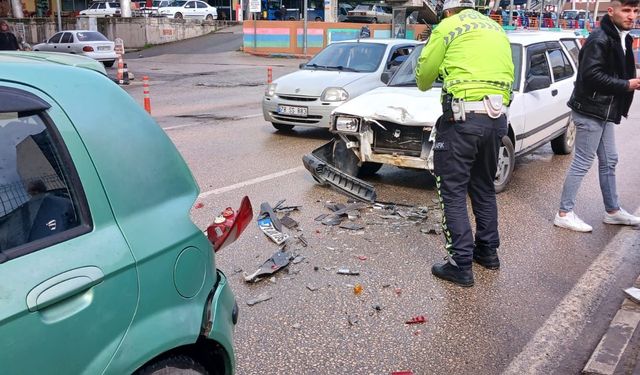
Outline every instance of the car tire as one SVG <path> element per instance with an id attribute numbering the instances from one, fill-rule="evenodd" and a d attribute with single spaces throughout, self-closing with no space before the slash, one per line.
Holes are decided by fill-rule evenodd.
<path id="1" fill-rule="evenodd" d="M 373 18 L 371 22 L 371 23 L 375 24 L 378 23 L 378 19 L 377 18 Z"/>
<path id="2" fill-rule="evenodd" d="M 373 175 L 379 171 L 383 165 L 382 163 L 372 162 L 364 162 L 360 167 L 359 173 L 358 176 L 361 177 L 365 177 Z"/>
<path id="3" fill-rule="evenodd" d="M 558 155 L 567 155 L 572 153 L 575 145 L 576 133 L 576 128 L 572 118 L 569 118 L 569 123 L 564 133 L 557 137 L 551 141 L 551 146 L 554 153 Z"/>
<path id="4" fill-rule="evenodd" d="M 333 152 L 333 163 L 336 168 L 345 173 L 355 177 L 359 175 L 360 169 L 359 163 L 359 159 L 355 153 L 351 150 L 347 148 L 346 143 L 341 139 L 335 141 Z"/>
<path id="5" fill-rule="evenodd" d="M 205 20 L 209 21 L 213 21 L 214 19 L 213 15 L 209 14 L 208 14 L 205 19 Z"/>
<path id="6" fill-rule="evenodd" d="M 186 355 L 177 355 L 173 356 L 167 357 L 151 363 L 145 366 L 134 374 L 139 375 L 193 375 L 197 374 L 202 375 L 208 375 L 209 373 L 203 365 L 196 360 Z"/>
<path id="7" fill-rule="evenodd" d="M 273 127 L 279 131 L 291 131 L 294 127 L 294 125 L 290 125 L 277 123 L 272 123 Z"/>
<path id="8" fill-rule="evenodd" d="M 176 14 L 175 12 L 174 19 L 183 19 L 183 17 L 182 13 L 178 12 Z"/>
<path id="9" fill-rule="evenodd" d="M 112 60 L 108 61 L 103 61 L 104 66 L 107 67 L 112 67 L 114 65 L 115 61 L 116 60 Z"/>
<path id="10" fill-rule="evenodd" d="M 514 146 L 511 140 L 507 135 L 502 138 L 502 144 L 499 150 L 496 176 L 494 180 L 494 185 L 496 193 L 503 192 L 512 178 L 515 165 L 515 155 Z"/>
<path id="11" fill-rule="evenodd" d="M 316 16 L 315 21 L 320 22 L 324 21 L 323 20 L 321 17 L 317 17 Z"/>

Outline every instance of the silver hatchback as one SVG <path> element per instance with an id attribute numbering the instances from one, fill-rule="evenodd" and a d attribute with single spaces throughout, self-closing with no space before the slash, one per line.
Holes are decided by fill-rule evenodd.
<path id="1" fill-rule="evenodd" d="M 348 100 L 373 89 L 385 85 L 382 79 L 383 73 L 388 72 L 405 60 L 419 42 L 414 40 L 398 39 L 362 39 L 336 42 L 329 45 L 305 64 L 301 64 L 299 71 L 280 77 L 267 87 L 262 103 L 263 115 L 265 120 L 272 123 L 277 130 L 290 130 L 295 126 L 321 127 L 328 128 L 331 111 Z"/>

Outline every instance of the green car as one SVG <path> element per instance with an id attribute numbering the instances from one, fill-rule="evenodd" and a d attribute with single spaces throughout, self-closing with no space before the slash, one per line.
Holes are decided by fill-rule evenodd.
<path id="1" fill-rule="evenodd" d="M 105 75 L 102 65 L 86 57 L 19 52 L 0 52 L 0 374 L 139 374 L 170 373 L 233 374 L 235 364 L 232 332 L 238 318 L 238 307 L 225 275 L 217 269 L 211 240 L 190 220 L 189 212 L 200 191 L 183 159 L 162 129 L 149 117 L 131 97 Z M 226 233 L 216 239 L 217 250 L 236 239 L 251 219 L 251 205 L 246 198 Z"/>

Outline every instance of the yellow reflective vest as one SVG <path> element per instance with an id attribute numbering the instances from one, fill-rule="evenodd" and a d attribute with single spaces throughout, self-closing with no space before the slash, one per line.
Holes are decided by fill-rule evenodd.
<path id="1" fill-rule="evenodd" d="M 480 101 L 485 95 L 502 94 L 504 104 L 509 104 L 511 95 L 514 72 L 510 43 L 502 27 L 489 18 L 472 9 L 467 9 L 446 18 L 434 29 L 428 42 L 420 55 L 416 69 L 416 77 L 418 88 L 423 91 L 430 89 L 439 75 L 443 81 L 443 90 L 456 97 L 468 101 Z"/>

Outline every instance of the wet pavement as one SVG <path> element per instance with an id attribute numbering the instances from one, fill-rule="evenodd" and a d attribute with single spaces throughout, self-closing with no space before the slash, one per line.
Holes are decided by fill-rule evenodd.
<path id="1" fill-rule="evenodd" d="M 276 279 L 247 284 L 242 272 L 252 273 L 279 248 L 253 223 L 236 243 L 217 254 L 217 266 L 228 275 L 241 309 L 235 339 L 238 374 L 385 374 L 407 369 L 416 374 L 493 374 L 531 362 L 548 374 L 573 374 L 581 370 L 623 300 L 622 290 L 634 281 L 640 269 L 640 232 L 602 224 L 603 209 L 595 166 L 587 176 L 578 196 L 577 213 L 595 228 L 592 234 L 580 234 L 552 227 L 552 219 L 558 204 L 562 182 L 572 157 L 554 155 L 548 145 L 518 160 L 514 179 L 498 199 L 501 237 L 501 271 L 489 271 L 474 265 L 475 287 L 466 290 L 435 279 L 430 273 L 430 266 L 444 257 L 443 237 L 421 231 L 439 218 L 431 209 L 426 220 L 415 225 L 404 218 L 383 218 L 380 210 L 366 207 L 354 222 L 365 227 L 354 231 L 322 224 L 314 219 L 329 212 L 325 202 L 347 203 L 347 197 L 316 184 L 301 163 L 302 156 L 331 139 L 325 129 L 297 129 L 290 133 L 278 132 L 262 119 L 260 102 L 266 85 L 267 67 L 272 65 L 274 78 L 295 70 L 302 60 L 252 57 L 237 51 L 201 53 L 172 53 L 170 48 L 157 56 L 127 59 L 128 66 L 138 79 L 125 88 L 137 102 L 142 103 L 141 75 L 150 76 L 152 113 L 185 158 L 201 188 L 201 208 L 191 210 L 195 223 L 204 229 L 225 206 L 238 206 L 242 195 L 250 196 L 256 217 L 260 203 L 286 199 L 285 205 L 302 205 L 300 210 L 289 213 L 299 224 L 299 230 L 283 229 L 293 237 L 303 232 L 308 247 L 293 241 L 289 249 L 305 259 L 273 275 Z M 379 200 L 417 206 L 433 206 L 436 195 L 432 179 L 427 173 L 384 166 L 369 182 L 376 185 Z M 619 151 L 618 186 L 621 202 L 628 211 L 636 211 L 640 204 L 637 187 L 640 182 L 640 156 L 636 150 L 640 136 L 635 125 L 640 119 L 640 101 L 633 106 L 631 117 L 616 130 Z M 563 344 L 552 356 L 527 351 L 538 336 Z M 585 289 L 583 301 L 572 297 L 586 279 L 594 290 Z M 266 293 L 271 299 L 249 306 L 247 302 Z M 359 272 L 357 276 L 337 274 L 340 267 Z M 415 316 L 425 316 L 425 323 L 404 324 Z M 215 45 L 217 36 L 209 36 L 203 41 Z M 609 244 L 625 243 L 626 248 L 611 248 Z M 360 294 L 353 293 L 356 283 L 362 286 Z M 613 268 L 594 267 L 605 262 Z"/>

